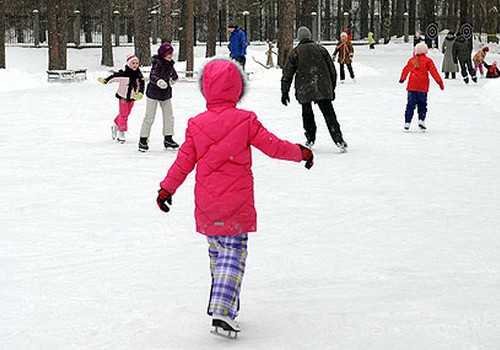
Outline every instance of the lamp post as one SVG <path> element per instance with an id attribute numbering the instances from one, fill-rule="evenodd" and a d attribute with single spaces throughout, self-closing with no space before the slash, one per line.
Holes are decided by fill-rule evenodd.
<path id="1" fill-rule="evenodd" d="M 244 17 L 244 31 L 246 35 L 247 39 L 247 42 L 251 41 L 249 39 L 250 36 L 248 32 L 248 20 L 247 20 L 249 13 L 250 15 L 249 11 L 244 10 L 242 13 Z"/>
<path id="2" fill-rule="evenodd" d="M 315 12 L 311 12 L 312 22 L 312 39 L 313 41 L 317 41 L 318 39 L 318 28 L 317 23 L 318 25 L 317 18 L 317 13 Z"/>

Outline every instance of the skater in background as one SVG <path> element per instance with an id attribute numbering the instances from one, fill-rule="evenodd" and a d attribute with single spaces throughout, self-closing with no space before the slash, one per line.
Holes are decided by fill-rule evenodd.
<path id="1" fill-rule="evenodd" d="M 364 40 L 368 41 L 369 47 L 371 50 L 375 49 L 375 44 L 376 42 L 374 38 L 374 34 L 373 32 L 369 32 L 367 36 L 367 37 L 364 38 Z"/>
<path id="2" fill-rule="evenodd" d="M 469 84 L 469 79 L 468 75 L 470 75 L 473 82 L 477 84 L 477 78 L 476 73 L 472 65 L 471 57 L 472 49 L 472 44 L 471 40 L 466 39 L 463 33 L 459 33 L 455 42 L 453 46 L 453 58 L 454 62 L 459 64 L 464 83 Z"/>
<path id="3" fill-rule="evenodd" d="M 295 95 L 302 108 L 303 127 L 305 131 L 305 135 L 307 140 L 306 145 L 313 146 L 315 142 L 317 129 L 312 106 L 312 102 L 316 102 L 324 117 L 331 137 L 337 147 L 343 152 L 347 149 L 347 144 L 344 140 L 342 134 L 332 103 L 335 98 L 335 92 L 337 76 L 333 61 L 328 52 L 324 47 L 311 40 L 311 33 L 307 27 L 300 27 L 297 32 L 297 38 L 300 42 L 291 52 L 286 61 L 281 80 L 281 90 L 282 94 L 281 101 L 286 107 L 290 100 L 289 93 L 292 82 L 295 77 Z"/>
<path id="4" fill-rule="evenodd" d="M 247 40 L 246 35 L 244 31 L 240 29 L 236 23 L 230 23 L 228 26 L 228 30 L 230 31 L 229 44 L 230 53 L 230 57 L 234 60 L 240 63 L 243 68 L 245 68 L 246 60 L 246 56 Z"/>
<path id="5" fill-rule="evenodd" d="M 145 82 L 141 71 L 139 68 L 139 59 L 133 54 L 127 56 L 125 68 L 114 73 L 106 78 L 100 77 L 99 76 L 98 81 L 103 84 L 118 83 L 118 88 L 115 96 L 119 99 L 119 112 L 115 119 L 113 125 L 111 126 L 112 138 L 123 144 L 126 140 L 125 133 L 128 131 L 128 118 L 132 110 L 135 101 L 142 99 L 144 91 Z"/>
<path id="6" fill-rule="evenodd" d="M 427 96 L 430 83 L 428 74 L 430 74 L 442 90 L 444 90 L 444 84 L 432 60 L 426 56 L 428 49 L 427 45 L 423 42 L 416 45 L 415 50 L 416 55 L 409 59 L 401 74 L 399 83 L 404 83 L 409 74 L 407 89 L 407 102 L 405 114 L 405 120 L 404 129 L 408 132 L 414 112 L 416 106 L 418 108 L 418 126 L 423 131 L 427 130 L 425 123 L 427 108 Z"/>
<path id="7" fill-rule="evenodd" d="M 486 55 L 489 51 L 489 47 L 485 46 L 477 51 L 473 58 L 474 65 L 474 69 L 477 75 L 478 69 L 479 71 L 481 76 L 484 76 L 484 73 L 483 66 Z"/>
<path id="8" fill-rule="evenodd" d="M 494 62 L 490 65 L 485 62 L 484 61 L 484 66 L 485 66 L 487 70 L 486 73 L 486 78 L 491 79 L 499 78 L 500 76 L 500 71 L 498 67 L 497 66 L 497 61 L 492 61 Z"/>
<path id="9" fill-rule="evenodd" d="M 168 212 L 173 196 L 191 171 L 196 167 L 195 200 L 196 231 L 207 236 L 212 284 L 207 313 L 212 316 L 212 325 L 234 333 L 241 329 L 235 319 L 238 311 L 240 290 L 245 268 L 247 252 L 248 233 L 256 231 L 256 214 L 254 203 L 251 145 L 272 158 L 299 162 L 305 159 L 308 170 L 313 164 L 313 154 L 307 147 L 282 140 L 268 131 L 251 111 L 238 109 L 237 104 L 245 92 L 246 75 L 238 65 L 231 61 L 218 59 L 208 62 L 200 74 L 201 89 L 206 101 L 207 110 L 188 121 L 185 140 L 179 150 L 177 157 L 160 186 L 157 203 L 161 211 Z"/>
<path id="10" fill-rule="evenodd" d="M 340 39 L 331 57 L 334 59 L 338 53 L 338 62 L 340 65 L 340 80 L 342 84 L 345 79 L 345 65 L 348 69 L 350 74 L 351 79 L 355 80 L 355 78 L 352 66 L 352 62 L 354 53 L 354 49 L 352 44 L 348 37 L 347 33 L 341 32 Z"/>
<path id="11" fill-rule="evenodd" d="M 174 49 L 170 43 L 166 42 L 161 44 L 157 51 L 157 55 L 153 56 L 153 62 L 150 74 L 150 79 L 146 91 L 146 110 L 140 133 L 139 147 L 138 151 L 145 152 L 149 149 L 148 142 L 153 122 L 154 123 L 157 107 L 159 104 L 161 108 L 163 120 L 163 143 L 165 148 L 170 148 L 175 149 L 180 146 L 173 140 L 174 130 L 174 119 L 171 99 L 172 97 L 172 86 L 178 79 L 178 75 L 174 67 L 173 53 Z"/>
<path id="12" fill-rule="evenodd" d="M 449 31 L 446 36 L 443 42 L 442 47 L 442 52 L 444 56 L 442 63 L 442 71 L 445 75 L 445 79 L 449 79 L 451 73 L 451 79 L 456 79 L 456 74 L 459 70 L 458 64 L 455 63 L 453 59 L 453 46 L 455 42 L 456 37 L 454 31 Z"/>

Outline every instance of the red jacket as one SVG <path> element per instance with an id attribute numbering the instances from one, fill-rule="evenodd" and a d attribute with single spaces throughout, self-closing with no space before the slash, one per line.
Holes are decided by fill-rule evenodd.
<path id="1" fill-rule="evenodd" d="M 253 112 L 236 108 L 237 103 L 242 93 L 243 85 L 241 73 L 233 62 L 222 60 L 215 60 L 206 65 L 202 75 L 202 91 L 207 103 L 207 110 L 188 121 L 185 141 L 179 149 L 177 157 L 160 186 L 173 195 L 196 165 L 195 204 L 196 231 L 208 236 L 221 235 L 232 235 L 256 231 L 256 212 L 254 206 L 254 197 L 251 146 L 255 147 L 270 157 L 298 162 L 302 160 L 301 150 L 298 146 L 275 136 L 262 125 Z"/>
<path id="2" fill-rule="evenodd" d="M 407 91 L 428 92 L 430 83 L 428 72 L 443 90 L 444 86 L 443 81 L 436 68 L 433 61 L 424 54 L 420 54 L 411 58 L 401 73 L 400 82 L 405 81 L 409 73 L 410 76 L 407 87 Z"/>

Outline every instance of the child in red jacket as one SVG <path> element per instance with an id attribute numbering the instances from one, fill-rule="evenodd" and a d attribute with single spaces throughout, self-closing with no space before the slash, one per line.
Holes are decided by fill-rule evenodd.
<path id="1" fill-rule="evenodd" d="M 207 63 L 201 75 L 201 89 L 206 101 L 207 110 L 190 119 L 185 134 L 185 140 L 179 149 L 177 157 L 160 186 L 157 203 L 161 211 L 168 212 L 172 201 L 172 197 L 191 171 L 196 168 L 195 201 L 196 231 L 205 235 L 209 245 L 210 266 L 212 285 L 207 313 L 212 316 L 212 325 L 235 335 L 240 329 L 235 319 L 238 312 L 240 289 L 244 273 L 247 254 L 248 232 L 256 232 L 256 212 L 254 206 L 254 191 L 253 184 L 251 146 L 260 150 L 269 157 L 298 162 L 305 159 L 308 170 L 313 164 L 313 154 L 308 148 L 281 139 L 269 132 L 260 122 L 254 112 L 237 108 L 237 103 L 243 95 L 246 77 L 240 66 L 231 61 L 218 59 Z"/>
<path id="2" fill-rule="evenodd" d="M 402 72 L 399 83 L 404 83 L 408 75 L 410 75 L 407 87 L 408 95 L 408 99 L 405 114 L 405 120 L 404 129 L 408 132 L 414 112 L 416 106 L 418 108 L 419 127 L 422 131 L 426 131 L 425 121 L 427 109 L 427 95 L 430 83 L 428 74 L 430 73 L 433 78 L 442 90 L 444 90 L 444 83 L 438 72 L 432 59 L 426 56 L 428 49 L 427 45 L 422 42 L 415 46 L 415 55 L 408 62 Z"/>

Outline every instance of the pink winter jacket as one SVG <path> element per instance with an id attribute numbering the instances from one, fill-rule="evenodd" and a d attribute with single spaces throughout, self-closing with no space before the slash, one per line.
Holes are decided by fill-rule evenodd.
<path id="1" fill-rule="evenodd" d="M 215 60 L 208 63 L 204 69 L 201 82 L 202 92 L 207 102 L 207 110 L 189 120 L 185 135 L 185 141 L 179 149 L 177 157 L 160 186 L 173 195 L 196 165 L 195 208 L 196 231 L 208 236 L 231 235 L 256 231 L 256 213 L 254 205 L 254 196 L 251 149 L 250 145 L 254 146 L 270 157 L 298 162 L 302 160 L 300 147 L 287 141 L 282 140 L 271 133 L 261 124 L 253 112 L 235 108 L 243 92 L 244 80 L 241 72 L 233 62 L 226 60 Z"/>

